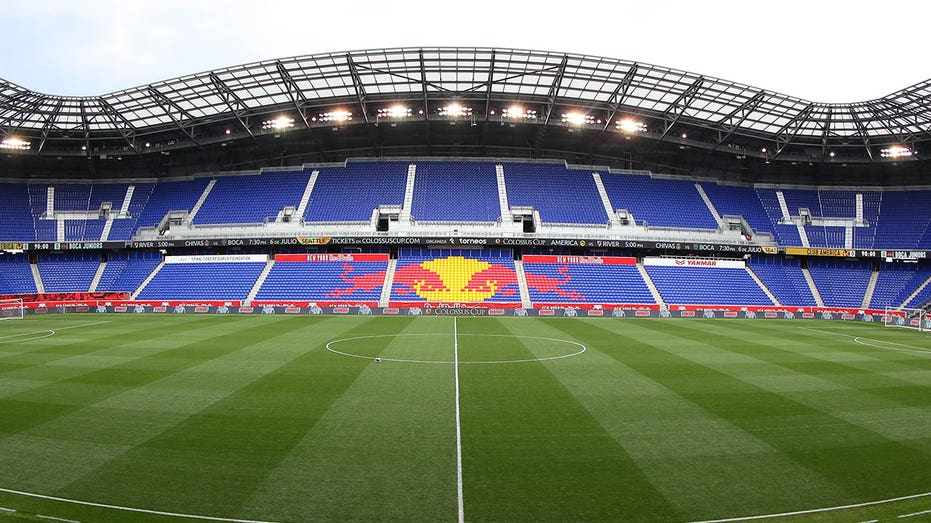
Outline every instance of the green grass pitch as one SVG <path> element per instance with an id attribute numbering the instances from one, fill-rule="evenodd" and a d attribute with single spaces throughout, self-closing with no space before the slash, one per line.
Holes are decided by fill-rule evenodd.
<path id="1" fill-rule="evenodd" d="M 157 315 L 74 314 L 0 321 L 0 520 L 107 522 L 205 521 L 191 516 L 278 522 L 329 521 L 458 521 L 460 470 L 465 521 L 701 521 L 895 501 L 770 518 L 765 521 L 929 521 L 931 515 L 931 337 L 927 333 L 852 322 L 751 320 L 597 319 Z M 457 373 L 461 440 L 457 440 Z M 461 469 L 457 465 L 457 441 L 461 441 Z"/>

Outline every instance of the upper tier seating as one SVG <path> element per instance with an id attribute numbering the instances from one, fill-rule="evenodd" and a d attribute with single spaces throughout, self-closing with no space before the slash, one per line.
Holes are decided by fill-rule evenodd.
<path id="1" fill-rule="evenodd" d="M 508 202 L 510 206 L 532 207 L 539 211 L 541 220 L 545 223 L 562 223 L 607 225 L 608 219 L 591 171 L 579 170 L 568 170 L 564 166 L 555 164 L 530 164 L 508 163 L 503 165 L 507 189 Z"/>
<path id="2" fill-rule="evenodd" d="M 695 187 L 694 182 L 682 180 L 652 178 L 648 176 L 636 175 L 601 174 L 602 181 L 614 209 L 626 209 L 633 214 L 638 223 L 645 221 L 651 226 L 681 227 L 707 229 L 718 229 L 718 224 Z"/>
<path id="3" fill-rule="evenodd" d="M 366 222 L 370 220 L 374 209 L 381 205 L 401 206 L 403 203 L 409 164 L 405 162 L 349 162 L 345 167 L 329 168 L 321 168 L 313 189 L 308 206 L 303 215 L 306 222 Z"/>
<path id="4" fill-rule="evenodd" d="M 501 216 L 495 167 L 494 163 L 450 162 L 417 162 L 411 217 L 418 221 L 451 221 L 496 222 Z"/>
<path id="5" fill-rule="evenodd" d="M 183 210 L 188 211 L 192 210 L 209 182 L 205 177 L 191 180 L 162 182 L 155 185 L 148 199 L 148 203 L 140 214 L 136 223 L 138 227 L 150 227 L 157 226 L 168 212 L 172 210 L 179 211 Z M 136 232 L 134 230 L 130 236 Z"/>
<path id="6" fill-rule="evenodd" d="M 194 220 L 194 224 L 261 223 L 266 220 L 274 222 L 279 212 L 286 206 L 298 206 L 311 174 L 305 171 L 298 172 L 265 172 L 260 175 L 223 177 L 216 178 L 216 182 L 200 209 Z"/>
<path id="7" fill-rule="evenodd" d="M 25 184 L 0 183 L 0 241 L 32 241 L 36 239 L 35 220 L 31 212 L 28 188 Z"/>

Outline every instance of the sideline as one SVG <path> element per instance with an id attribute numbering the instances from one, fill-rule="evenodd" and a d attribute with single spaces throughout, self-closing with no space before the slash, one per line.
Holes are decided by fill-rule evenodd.
<path id="1" fill-rule="evenodd" d="M 697 521 L 689 522 L 692 523 L 722 523 L 757 520 L 798 515 L 802 515 L 841 510 L 845 509 L 865 507 L 924 497 L 931 496 L 931 492 L 924 493 L 888 499 L 855 504 L 789 512 L 761 515 Z"/>

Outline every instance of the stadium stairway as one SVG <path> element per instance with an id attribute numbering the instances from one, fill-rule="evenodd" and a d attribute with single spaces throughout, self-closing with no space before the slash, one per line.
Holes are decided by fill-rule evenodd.
<path id="1" fill-rule="evenodd" d="M 608 218 L 610 226 L 614 227 L 622 225 L 614 209 L 603 183 L 603 181 L 599 173 L 593 171 L 592 175 L 597 190 Z"/>
<path id="2" fill-rule="evenodd" d="M 771 300 L 774 305 L 779 306 L 783 306 L 776 297 L 760 278 L 755 274 L 749 265 L 744 268 L 748 274 L 757 284 L 760 288 L 767 296 Z"/>
<path id="3" fill-rule="evenodd" d="M 391 290 L 393 286 L 394 276 L 397 265 L 397 258 L 389 259 L 385 274 L 385 277 L 378 303 L 378 306 L 383 308 L 389 306 L 391 294 Z"/>
<path id="4" fill-rule="evenodd" d="M 194 219 L 202 206 L 207 199 L 212 189 L 216 183 L 217 179 L 211 179 L 207 185 L 199 198 L 190 212 L 187 219 L 188 219 L 190 223 L 194 223 Z"/>
<path id="5" fill-rule="evenodd" d="M 877 281 L 879 276 L 879 270 L 874 270 L 871 274 L 868 282 L 866 291 L 864 295 L 864 298 L 861 304 L 861 308 L 868 308 L 875 290 Z"/>
<path id="6" fill-rule="evenodd" d="M 495 167 L 498 193 L 502 223 L 509 224 L 513 222 L 513 217 L 508 200 L 504 170 L 502 165 L 496 165 Z"/>
<path id="7" fill-rule="evenodd" d="M 526 276 L 522 260 L 515 260 L 514 262 L 519 288 L 522 306 L 524 308 L 531 308 L 533 306 L 528 285 L 527 286 Z"/>
<path id="8" fill-rule="evenodd" d="M 713 216 L 719 227 L 723 228 L 725 225 L 723 220 L 720 214 L 717 210 L 707 194 L 699 183 L 694 183 L 695 187 L 697 191 L 707 207 L 712 216 Z"/>
<path id="9" fill-rule="evenodd" d="M 38 293 L 45 293 L 45 289 L 38 267 L 36 263 L 30 263 L 30 269 L 31 269 L 35 285 Z"/>
<path id="10" fill-rule="evenodd" d="M 153 270 L 143 281 L 135 291 L 131 294 L 131 299 L 135 300 L 138 296 L 145 288 L 154 278 L 162 268 L 165 264 L 165 260 L 163 258 L 160 262 Z"/>
<path id="11" fill-rule="evenodd" d="M 802 267 L 801 270 L 804 277 L 808 284 L 810 290 L 815 300 L 817 306 L 824 307 L 824 302 L 818 289 L 807 267 Z"/>
<path id="12" fill-rule="evenodd" d="M 274 266 L 275 262 L 274 258 L 272 257 L 267 262 L 261 273 L 259 275 L 249 293 L 244 301 L 244 305 L 249 305 L 254 300 L 269 274 Z"/>
<path id="13" fill-rule="evenodd" d="M 909 303 L 923 291 L 931 282 L 931 277 L 929 277 L 910 294 L 898 307 L 907 307 Z"/>
<path id="14" fill-rule="evenodd" d="M 399 214 L 399 222 L 403 224 L 410 224 L 415 184 L 416 170 L 416 164 L 409 164 L 403 203 L 402 208 Z"/>
<path id="15" fill-rule="evenodd" d="M 653 296 L 654 300 L 661 308 L 665 308 L 666 304 L 658 289 L 646 270 L 643 264 L 642 259 L 638 259 L 636 266 L 641 276 L 649 289 L 652 296 Z"/>
<path id="16" fill-rule="evenodd" d="M 97 271 L 96 271 L 94 276 L 88 289 L 88 292 L 96 292 L 98 286 L 102 276 L 107 266 L 107 262 L 103 261 L 99 264 Z"/>
<path id="17" fill-rule="evenodd" d="M 310 200 L 312 192 L 320 173 L 319 170 L 314 170 L 311 174 L 295 213 L 296 216 L 303 217 Z"/>

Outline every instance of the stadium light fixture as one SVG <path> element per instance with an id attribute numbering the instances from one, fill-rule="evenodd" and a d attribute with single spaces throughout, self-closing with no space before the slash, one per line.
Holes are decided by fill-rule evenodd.
<path id="1" fill-rule="evenodd" d="M 0 141 L 0 149 L 15 150 L 29 150 L 31 147 L 31 142 L 20 139 L 15 137 L 11 137 Z"/>
<path id="2" fill-rule="evenodd" d="M 278 130 L 283 129 L 294 127 L 294 118 L 290 118 L 286 116 L 281 116 L 274 119 L 265 121 L 262 122 L 262 130 L 274 129 Z M 229 131 L 226 132 L 229 134 Z"/>
<path id="3" fill-rule="evenodd" d="M 595 123 L 595 117 L 582 113 L 578 112 L 573 112 L 569 113 L 562 113 L 562 122 L 567 124 L 574 125 L 581 125 L 586 124 L 591 125 Z"/>
<path id="4" fill-rule="evenodd" d="M 352 120 L 352 113 L 348 111 L 342 110 L 335 110 L 330 112 L 320 113 L 319 116 L 320 121 L 329 122 L 347 122 Z"/>
<path id="5" fill-rule="evenodd" d="M 472 117 L 472 108 L 463 106 L 457 103 L 452 103 L 438 109 L 438 115 L 452 118 L 465 117 Z"/>
<path id="6" fill-rule="evenodd" d="M 513 119 L 535 119 L 538 111 L 532 110 L 527 110 L 519 105 L 515 105 L 502 110 L 502 117 Z"/>
<path id="7" fill-rule="evenodd" d="M 400 104 L 397 104 L 386 108 L 378 109 L 377 116 L 379 118 L 390 118 L 403 119 L 412 116 L 412 109 Z"/>
<path id="8" fill-rule="evenodd" d="M 646 125 L 642 122 L 627 118 L 616 121 L 616 128 L 620 131 L 628 134 L 632 134 L 640 132 L 645 132 L 647 129 Z"/>
<path id="9" fill-rule="evenodd" d="M 915 153 L 907 147 L 903 146 L 892 146 L 890 147 L 882 148 L 880 152 L 882 158 L 900 158 L 912 156 Z"/>

